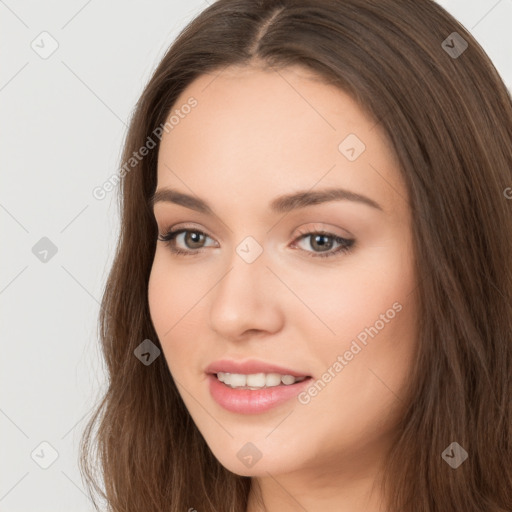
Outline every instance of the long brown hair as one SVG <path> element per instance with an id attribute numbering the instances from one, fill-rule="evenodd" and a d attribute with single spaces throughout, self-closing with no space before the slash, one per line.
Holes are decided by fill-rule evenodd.
<path id="1" fill-rule="evenodd" d="M 420 307 L 419 348 L 411 373 L 409 396 L 393 449 L 386 460 L 386 509 L 395 512 L 503 512 L 512 510 L 512 165 L 512 98 L 488 56 L 467 30 L 432 0 L 218 0 L 197 16 L 178 36 L 156 69 L 137 104 L 125 139 L 123 164 L 145 144 L 155 129 L 164 124 L 179 94 L 201 73 L 215 73 L 230 65 L 249 65 L 257 61 L 275 69 L 298 64 L 316 73 L 323 80 L 350 94 L 383 130 L 395 150 L 407 188 L 412 212 Z M 108 371 L 108 389 L 88 423 L 81 440 L 80 469 L 98 509 L 95 493 L 106 499 L 109 511 L 118 512 L 245 511 L 252 479 L 229 472 L 215 458 L 193 422 L 179 394 L 163 356 L 146 367 L 134 355 L 134 351 L 145 338 L 160 346 L 148 312 L 147 288 L 158 232 L 148 201 L 156 188 L 158 143 L 155 148 L 122 173 L 119 198 L 121 229 L 115 257 L 104 292 L 99 322 L 102 348 Z M 468 459 L 454 470 L 441 455 L 455 441 L 468 452 Z"/>

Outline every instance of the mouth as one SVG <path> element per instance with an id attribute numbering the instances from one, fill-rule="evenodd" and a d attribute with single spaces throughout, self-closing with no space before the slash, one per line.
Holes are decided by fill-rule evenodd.
<path id="1" fill-rule="evenodd" d="M 207 373 L 210 395 L 216 403 L 229 412 L 240 414 L 257 414 L 265 412 L 289 402 L 306 388 L 312 380 L 312 376 L 293 376 L 289 374 L 268 373 L 242 374 L 223 372 Z"/>
<path id="2" fill-rule="evenodd" d="M 302 376 L 298 377 L 290 374 L 270 373 L 263 373 L 263 372 L 251 374 L 232 373 L 226 372 L 219 372 L 211 374 L 226 386 L 232 389 L 253 390 L 259 390 L 283 386 L 291 386 L 295 384 L 311 378 L 310 376 Z"/>

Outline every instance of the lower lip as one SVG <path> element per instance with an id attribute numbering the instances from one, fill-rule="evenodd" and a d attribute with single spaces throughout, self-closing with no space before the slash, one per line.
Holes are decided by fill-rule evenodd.
<path id="1" fill-rule="evenodd" d="M 234 389 L 219 381 L 215 375 L 209 374 L 208 377 L 210 393 L 215 401 L 226 410 L 237 413 L 246 414 L 254 414 L 264 412 L 278 406 L 296 396 L 305 388 L 309 385 L 311 378 L 309 377 L 302 381 L 289 385 L 282 385 L 266 388 L 260 390 Z"/>

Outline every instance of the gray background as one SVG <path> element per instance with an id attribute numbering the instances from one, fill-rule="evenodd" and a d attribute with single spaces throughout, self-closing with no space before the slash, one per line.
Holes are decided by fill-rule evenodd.
<path id="1" fill-rule="evenodd" d="M 209 5 L 205 0 L 134 1 L 54 0 L 44 2 L 0 0 L 0 36 L 1 40 L 0 101 L 2 116 L 0 144 L 1 171 L 0 210 L 3 261 L 0 279 L 0 303 L 2 338 L 0 420 L 0 512 L 93 511 L 92 503 L 84 493 L 77 464 L 78 441 L 87 416 L 106 382 L 97 342 L 97 319 L 102 291 L 113 256 L 118 227 L 117 189 L 99 201 L 91 193 L 118 170 L 122 142 L 130 115 L 146 81 L 177 33 L 200 11 Z M 447 0 L 439 2 L 469 29 L 490 56 L 508 87 L 512 89 L 512 0 Z M 39 54 L 51 50 L 52 37 L 58 44 L 58 49 L 46 59 Z M 34 254 L 49 248 L 45 236 L 58 251 Z M 39 36 L 45 30 L 52 36 Z"/>

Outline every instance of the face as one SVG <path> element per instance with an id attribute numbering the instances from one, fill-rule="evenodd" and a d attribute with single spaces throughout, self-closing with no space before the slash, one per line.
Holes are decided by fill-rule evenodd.
<path id="1" fill-rule="evenodd" d="M 242 475 L 275 475 L 300 471 L 356 474 L 381 456 L 393 431 L 415 350 L 415 280 L 410 209 L 395 155 L 378 125 L 363 113 L 349 96 L 296 66 L 275 72 L 252 68 L 227 68 L 218 77 L 202 75 L 183 92 L 173 108 L 181 113 L 161 141 L 158 158 L 158 199 L 153 206 L 160 237 L 174 231 L 169 241 L 158 240 L 148 290 L 151 317 L 171 373 L 189 413 L 217 459 L 232 472 Z M 193 109 L 182 108 L 192 96 L 198 102 Z"/>

